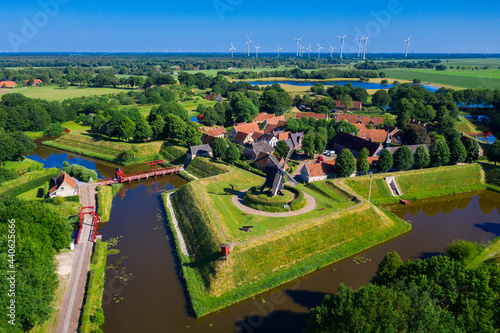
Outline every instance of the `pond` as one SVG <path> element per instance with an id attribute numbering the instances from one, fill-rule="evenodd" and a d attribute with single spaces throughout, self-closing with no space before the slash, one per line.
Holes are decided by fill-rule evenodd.
<path id="1" fill-rule="evenodd" d="M 365 89 L 388 89 L 393 88 L 394 84 L 384 85 L 377 83 L 354 81 L 301 81 L 285 80 L 280 81 L 247 81 L 252 85 L 264 86 L 271 85 L 277 83 L 281 85 L 284 84 L 295 86 L 306 87 L 313 87 L 316 83 L 320 83 L 326 86 L 339 85 L 343 86 L 350 82 L 354 88 L 361 87 Z M 428 91 L 433 92 L 437 91 L 440 88 L 430 85 L 420 85 L 428 90 Z"/>

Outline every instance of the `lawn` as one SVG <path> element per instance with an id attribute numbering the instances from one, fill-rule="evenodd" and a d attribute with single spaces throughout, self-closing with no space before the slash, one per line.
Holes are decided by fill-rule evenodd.
<path id="1" fill-rule="evenodd" d="M 489 243 L 483 251 L 477 256 L 467 263 L 467 266 L 472 269 L 476 268 L 480 266 L 484 263 L 495 263 L 500 264 L 500 237 L 498 237 L 489 242 Z"/>
<path id="2" fill-rule="evenodd" d="M 125 165 L 141 163 L 142 162 L 158 159 L 160 149 L 162 145 L 160 141 L 145 143 L 132 143 L 116 140 L 101 138 L 97 135 L 84 134 L 80 133 L 72 133 L 62 136 L 54 140 L 44 141 L 41 144 L 76 153 L 83 155 L 93 157 L 112 162 L 120 163 Z M 121 154 L 133 148 L 139 149 L 136 157 L 128 160 L 122 161 Z"/>
<path id="3" fill-rule="evenodd" d="M 43 164 L 40 163 L 35 161 L 28 158 L 24 158 L 21 162 L 17 161 L 12 161 L 4 162 L 3 165 L 6 169 L 10 169 L 15 171 L 19 173 L 19 172 L 23 172 L 35 170 L 39 170 L 43 169 Z"/>
<path id="4" fill-rule="evenodd" d="M 397 202 L 402 198 L 413 200 L 441 196 L 465 192 L 470 192 L 485 189 L 484 178 L 480 165 L 476 164 L 466 164 L 468 165 L 449 166 L 419 170 L 401 172 L 374 174 L 373 179 L 371 193 L 371 201 L 378 204 L 393 203 Z M 370 176 L 363 176 L 342 180 L 341 183 L 346 185 L 353 189 L 358 194 L 367 199 L 369 194 L 370 180 Z M 385 180 L 386 176 L 395 176 L 398 184 L 402 193 L 402 197 L 393 197 L 390 192 Z"/>
<path id="5" fill-rule="evenodd" d="M 318 205 L 315 210 L 299 216 L 282 218 L 252 215 L 245 215 L 232 204 L 232 193 L 262 184 L 263 179 L 245 171 L 231 168 L 229 172 L 188 183 L 171 196 L 179 224 L 191 254 L 188 258 L 179 253 L 183 272 L 196 316 L 202 316 L 308 273 L 331 263 L 349 256 L 408 231 L 410 226 L 395 217 L 384 213 L 376 207 L 368 204 L 352 207 L 360 202 L 350 201 L 350 196 L 330 181 L 319 182 L 311 186 L 298 185 L 299 189 L 315 197 Z M 226 260 L 219 260 L 219 244 L 226 241 L 224 235 L 237 244 Z M 250 233 L 238 230 L 246 224 L 254 227 Z M 345 212 L 340 211 L 350 207 L 354 208 Z"/>
<path id="6" fill-rule="evenodd" d="M 85 97 L 97 95 L 115 94 L 132 90 L 125 88 L 82 88 L 71 86 L 66 89 L 60 88 L 56 85 L 48 85 L 50 86 L 35 87 L 31 87 L 15 89 L 7 89 L 8 91 L 6 93 L 12 92 L 21 93 L 27 97 L 34 98 L 39 98 L 47 100 L 56 100 L 60 101 L 71 98 L 80 97 Z M 5 89 L 0 89 L 0 91 L 4 91 Z"/>
<path id="7" fill-rule="evenodd" d="M 65 128 L 69 129 L 72 133 L 76 133 L 87 132 L 91 130 L 90 126 L 83 125 L 79 123 L 75 123 L 74 121 L 69 121 L 61 124 L 63 128 Z M 23 132 L 28 136 L 33 139 L 39 138 L 44 136 L 44 131 L 34 132 L 25 131 L 27 132 Z"/>
<path id="8" fill-rule="evenodd" d="M 394 79 L 412 80 L 415 78 L 420 79 L 424 83 L 429 82 L 433 84 L 442 85 L 446 87 L 465 88 L 477 88 L 500 89 L 500 70 L 455 71 L 433 71 L 422 69 L 383 69 L 382 71 L 386 73 L 389 78 Z"/>

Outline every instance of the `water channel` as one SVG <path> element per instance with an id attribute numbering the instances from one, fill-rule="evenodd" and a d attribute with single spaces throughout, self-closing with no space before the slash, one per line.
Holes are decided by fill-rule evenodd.
<path id="1" fill-rule="evenodd" d="M 107 270 L 103 303 L 106 319 L 105 332 L 301 332 L 306 324 L 309 309 L 319 304 L 326 293 L 334 293 L 340 283 L 356 288 L 368 282 L 385 254 L 391 251 L 398 251 L 403 260 L 422 258 L 442 254 L 450 241 L 459 238 L 485 243 L 500 235 L 500 194 L 488 191 L 469 193 L 414 202 L 408 206 L 397 205 L 385 207 L 412 224 L 412 231 L 386 243 L 366 251 L 355 258 L 349 258 L 223 310 L 199 319 L 194 318 L 191 312 L 183 281 L 179 274 L 180 269 L 170 231 L 167 226 L 160 195 L 162 191 L 180 187 L 186 182 L 176 175 L 150 181 L 125 185 L 114 199 L 111 218 L 100 231 L 105 241 L 117 239 L 116 248 L 120 253 L 108 256 L 108 264 L 113 267 Z M 66 158 L 72 162 L 82 160 L 86 163 L 95 163 L 95 168 L 102 175 L 109 178 L 114 172 L 114 165 L 69 153 Z M 61 151 L 40 145 L 34 153 L 46 163 L 61 161 Z"/>

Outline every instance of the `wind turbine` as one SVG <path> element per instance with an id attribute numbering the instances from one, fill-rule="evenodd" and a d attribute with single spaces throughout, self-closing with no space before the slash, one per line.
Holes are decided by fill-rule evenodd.
<path id="1" fill-rule="evenodd" d="M 337 37 L 341 39 L 341 44 L 340 59 L 343 59 L 343 53 L 344 39 L 347 35 L 346 33 L 343 37 L 337 36 Z"/>
<path id="2" fill-rule="evenodd" d="M 254 46 L 256 50 L 256 58 L 258 58 L 258 50 L 262 47 L 258 46 Z"/>
<path id="3" fill-rule="evenodd" d="M 278 54 L 278 59 L 280 55 L 280 50 L 282 50 L 282 47 L 281 49 L 277 43 L 277 50 L 276 50 Z"/>
<path id="4" fill-rule="evenodd" d="M 363 38 L 361 36 L 358 40 L 356 37 L 355 41 L 356 39 L 359 43 L 358 48 L 358 58 L 360 58 L 361 52 L 361 46 Z"/>
<path id="5" fill-rule="evenodd" d="M 333 52 L 335 48 L 336 47 L 330 46 L 330 57 L 333 58 Z"/>
<path id="6" fill-rule="evenodd" d="M 318 47 L 318 51 L 317 49 L 318 55 L 318 59 L 320 59 L 321 51 L 321 49 L 324 49 L 324 47 L 321 47 L 319 43 L 317 43 Z"/>
<path id="7" fill-rule="evenodd" d="M 408 49 L 410 45 L 410 43 L 411 35 L 406 41 L 405 39 L 406 46 L 405 57 L 407 58 L 408 53 Z"/>
<path id="8" fill-rule="evenodd" d="M 310 52 L 312 52 L 311 45 L 310 43 L 309 46 L 306 50 L 308 51 L 308 59 L 310 56 Z"/>
<path id="9" fill-rule="evenodd" d="M 250 44 L 255 42 L 251 40 L 250 40 L 247 34 L 247 41 L 245 45 L 248 45 L 248 57 L 250 57 Z"/>
<path id="10" fill-rule="evenodd" d="M 300 46 L 301 56 L 303 56 L 304 52 L 305 46 L 304 46 L 301 44 Z"/>
<path id="11" fill-rule="evenodd" d="M 233 53 L 236 49 L 237 50 L 234 46 L 232 42 L 231 43 L 231 48 L 229 50 L 231 53 L 231 57 L 233 57 Z"/>
<path id="12" fill-rule="evenodd" d="M 294 41 L 295 39 L 297 43 L 297 54 L 296 54 L 298 58 L 299 55 L 300 41 L 303 37 L 297 38 L 293 37 Z"/>
<path id="13" fill-rule="evenodd" d="M 366 46 L 367 40 L 371 37 L 369 36 L 365 38 L 361 38 L 364 40 L 363 55 L 363 59 L 366 59 Z"/>

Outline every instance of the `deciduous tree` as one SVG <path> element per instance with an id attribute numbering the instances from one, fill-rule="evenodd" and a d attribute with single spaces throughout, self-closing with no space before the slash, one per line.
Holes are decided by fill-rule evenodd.
<path id="1" fill-rule="evenodd" d="M 345 149 L 340 152 L 340 153 L 336 161 L 335 167 L 336 173 L 338 177 L 348 177 L 354 173 L 356 169 L 356 160 L 353 155 L 349 149 Z"/>

